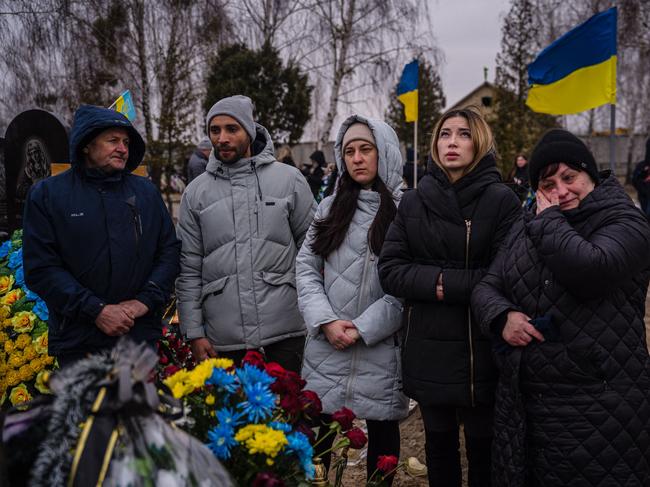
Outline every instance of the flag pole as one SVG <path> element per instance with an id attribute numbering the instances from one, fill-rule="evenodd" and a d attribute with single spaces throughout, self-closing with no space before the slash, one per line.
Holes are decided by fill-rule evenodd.
<path id="1" fill-rule="evenodd" d="M 615 136 L 615 122 L 616 104 L 610 104 L 610 139 L 609 143 L 610 155 L 610 169 L 613 175 L 616 176 L 615 169 L 615 145 L 616 141 Z"/>
<path id="2" fill-rule="evenodd" d="M 414 162 L 413 172 L 414 170 L 413 179 L 413 188 L 417 188 L 417 175 L 418 163 L 417 165 L 418 159 L 417 143 L 418 137 L 417 139 L 418 127 L 418 118 L 414 122 L 414 149 L 413 153 L 414 155 L 414 159 L 413 164 Z"/>

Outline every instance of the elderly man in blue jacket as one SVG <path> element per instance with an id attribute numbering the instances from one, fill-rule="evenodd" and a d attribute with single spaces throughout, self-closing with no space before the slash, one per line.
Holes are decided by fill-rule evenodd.
<path id="1" fill-rule="evenodd" d="M 179 270 L 180 246 L 172 221 L 158 191 L 149 180 L 130 173 L 141 163 L 145 150 L 143 139 L 125 116 L 115 111 L 99 107 L 83 105 L 76 112 L 70 138 L 71 168 L 62 174 L 41 181 L 32 188 L 25 207 L 23 236 L 25 280 L 28 287 L 45 301 L 49 310 L 49 352 L 64 366 L 92 353 L 112 347 L 120 336 L 126 335 L 138 342 L 154 344 L 161 334 L 161 314 Z"/>

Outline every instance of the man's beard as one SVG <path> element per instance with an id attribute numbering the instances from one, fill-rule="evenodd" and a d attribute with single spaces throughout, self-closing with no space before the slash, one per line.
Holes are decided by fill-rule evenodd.
<path id="1" fill-rule="evenodd" d="M 227 158 L 222 156 L 220 147 L 215 147 L 215 157 L 219 160 L 225 164 L 232 164 L 240 160 L 245 155 L 247 150 L 247 146 L 242 144 L 241 146 L 225 146 L 231 150 Z"/>

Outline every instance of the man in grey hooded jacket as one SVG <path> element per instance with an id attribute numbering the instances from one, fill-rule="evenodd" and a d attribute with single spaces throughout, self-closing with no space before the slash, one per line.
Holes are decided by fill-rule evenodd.
<path id="1" fill-rule="evenodd" d="M 207 131 L 214 148 L 205 171 L 188 185 L 181 201 L 177 232 L 182 242 L 181 272 L 176 284 L 181 329 L 198 361 L 218 354 L 239 361 L 247 350 L 255 349 L 263 352 L 267 361 L 274 361 L 291 370 L 300 371 L 306 326 L 297 307 L 295 276 L 295 258 L 313 218 L 316 205 L 306 180 L 295 167 L 275 161 L 273 144 L 267 129 L 254 122 L 252 101 L 247 97 L 238 95 L 219 100 L 209 111 L 206 118 Z"/>

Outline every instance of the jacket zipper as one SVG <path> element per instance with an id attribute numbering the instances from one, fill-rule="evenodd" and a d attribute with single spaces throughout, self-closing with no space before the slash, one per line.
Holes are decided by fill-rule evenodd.
<path id="1" fill-rule="evenodd" d="M 136 208 L 131 206 L 133 217 L 134 229 L 135 237 L 136 253 L 139 246 L 140 237 L 142 233 L 141 220 Z"/>
<path id="2" fill-rule="evenodd" d="M 469 305 L 467 307 L 468 331 L 470 354 L 470 388 L 471 406 L 475 407 L 474 376 L 474 356 L 473 337 L 472 328 L 471 309 Z M 471 220 L 465 220 L 466 228 L 466 238 L 465 261 L 465 269 L 469 271 L 469 249 L 471 233 Z"/>
<path id="3" fill-rule="evenodd" d="M 412 311 L 413 307 L 411 304 L 408 308 L 407 317 L 407 327 L 405 336 L 402 347 L 402 357 L 405 353 L 406 347 L 410 330 L 411 316 Z"/>
<path id="4" fill-rule="evenodd" d="M 369 243 L 366 251 L 363 271 L 357 308 L 357 315 L 360 314 L 362 304 L 365 300 L 366 288 L 367 273 L 370 260 L 374 261 L 374 257 L 370 256 L 371 252 Z M 347 404 L 348 400 L 351 396 L 352 382 L 356 371 L 356 367 L 358 347 L 353 347 L 352 352 L 351 366 L 346 389 L 346 393 L 344 403 Z"/>

